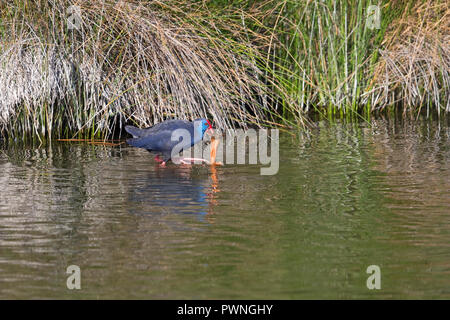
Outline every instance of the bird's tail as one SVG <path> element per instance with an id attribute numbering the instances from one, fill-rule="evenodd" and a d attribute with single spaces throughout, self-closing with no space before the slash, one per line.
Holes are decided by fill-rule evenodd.
<path id="1" fill-rule="evenodd" d="M 143 134 L 142 133 L 143 130 L 133 126 L 129 125 L 127 125 L 126 127 L 125 125 L 125 130 L 135 138 L 139 137 Z"/>

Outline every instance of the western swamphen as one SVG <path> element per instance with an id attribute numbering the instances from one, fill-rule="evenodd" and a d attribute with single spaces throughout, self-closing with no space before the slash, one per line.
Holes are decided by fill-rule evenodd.
<path id="1" fill-rule="evenodd" d="M 161 163 L 161 165 L 165 165 L 167 161 L 171 160 L 171 155 L 173 148 L 181 142 L 183 143 L 177 147 L 180 147 L 180 152 L 191 147 L 202 140 L 205 133 L 209 130 L 213 131 L 210 122 L 206 119 L 198 119 L 192 122 L 181 120 L 168 120 L 157 124 L 148 128 L 142 129 L 132 126 L 126 126 L 124 129 L 134 137 L 127 140 L 127 143 L 132 146 L 145 149 L 151 152 L 161 153 L 164 159 L 160 159 L 158 155 L 155 159 Z M 190 141 L 178 140 L 172 141 L 172 135 L 176 129 L 185 129 L 190 135 Z M 203 159 L 189 158 L 185 158 L 180 160 L 182 162 L 196 160 L 207 161 Z"/>

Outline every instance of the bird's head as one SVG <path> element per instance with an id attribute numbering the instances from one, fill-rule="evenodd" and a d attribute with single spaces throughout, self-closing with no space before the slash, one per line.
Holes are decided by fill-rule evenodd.
<path id="1" fill-rule="evenodd" d="M 213 129 L 211 123 L 206 119 L 197 119 L 196 121 L 195 119 L 195 124 L 198 125 L 198 129 L 201 130 L 201 135 L 203 138 L 203 136 L 207 131 L 211 133 L 211 134 L 213 133 Z"/>

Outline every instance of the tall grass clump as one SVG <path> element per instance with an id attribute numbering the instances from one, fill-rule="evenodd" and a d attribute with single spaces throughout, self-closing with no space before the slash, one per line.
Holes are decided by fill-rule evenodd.
<path id="1" fill-rule="evenodd" d="M 285 85 L 295 103 L 296 108 L 303 111 L 311 110 L 337 112 L 351 114 L 357 111 L 360 106 L 361 98 L 367 86 L 372 63 L 377 59 L 377 44 L 381 42 L 389 19 L 380 20 L 380 27 L 371 29 L 367 24 L 369 12 L 368 8 L 372 5 L 383 5 L 375 1 L 355 0 L 342 1 L 332 0 L 320 0 L 302 1 L 286 0 L 279 3 L 277 13 L 274 18 L 273 27 L 280 40 L 280 46 L 271 52 L 275 70 L 278 70 L 277 75 L 285 80 Z"/>
<path id="2" fill-rule="evenodd" d="M 447 1 L 432 1 L 428 0 L 410 2 L 404 7 L 402 16 L 395 20 L 387 33 L 380 50 L 381 56 L 377 64 L 374 80 L 374 92 L 371 96 L 372 106 L 382 108 L 388 105 L 400 106 L 404 112 L 411 108 L 420 110 L 425 107 L 428 115 L 433 108 L 439 113 L 443 111 L 450 113 L 450 7 Z"/>
<path id="3" fill-rule="evenodd" d="M 315 0 L 303 1 L 285 0 L 276 2 L 269 23 L 273 33 L 279 40 L 269 53 L 273 73 L 289 94 L 289 101 L 283 99 L 285 114 L 301 114 L 312 110 L 324 115 L 354 117 L 364 113 L 368 114 L 400 101 L 403 108 L 416 111 L 425 103 L 448 111 L 449 96 L 448 85 L 448 78 L 450 54 L 449 48 L 448 11 L 448 3 L 444 1 L 425 1 Z M 374 24 L 374 19 L 372 15 L 376 13 L 371 6 L 378 6 L 380 13 L 379 25 Z"/>
<path id="4" fill-rule="evenodd" d="M 3 0 L 0 4 L 0 130 L 10 136 L 59 137 L 81 136 L 86 137 L 109 137 L 120 130 L 126 121 L 145 127 L 168 117 L 191 119 L 198 117 L 211 117 L 218 128 L 248 123 L 260 124 L 272 117 L 270 93 L 260 67 L 263 58 L 258 48 L 266 39 L 247 29 L 245 23 L 236 18 L 242 11 L 223 14 L 225 9 L 213 11 L 200 2 L 190 1 L 155 1 L 133 0 L 123 1 L 101 0 Z"/>

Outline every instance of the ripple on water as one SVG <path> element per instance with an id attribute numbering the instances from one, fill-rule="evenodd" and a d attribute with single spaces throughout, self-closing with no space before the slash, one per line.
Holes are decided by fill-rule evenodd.
<path id="1" fill-rule="evenodd" d="M 83 290 L 77 297 L 92 298 L 370 298 L 374 295 L 365 288 L 367 265 L 379 264 L 383 273 L 383 289 L 376 297 L 421 298 L 449 297 L 450 244 L 450 176 L 448 126 L 434 122 L 407 123 L 388 121 L 374 121 L 372 126 L 319 123 L 308 137 L 293 138 L 283 135 L 280 144 L 280 170 L 276 176 L 260 176 L 258 166 L 230 165 L 213 169 L 206 166 L 185 167 L 170 165 L 166 168 L 158 167 L 147 152 L 123 146 L 115 148 L 80 144 L 58 143 L 39 148 L 8 147 L 0 151 L 0 262 L 1 298 L 72 298 L 65 287 L 67 265 L 78 264 L 83 271 Z"/>

